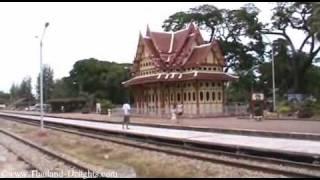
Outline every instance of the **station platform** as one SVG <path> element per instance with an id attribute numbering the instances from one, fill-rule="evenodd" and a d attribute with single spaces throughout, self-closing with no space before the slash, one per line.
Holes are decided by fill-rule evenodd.
<path id="1" fill-rule="evenodd" d="M 171 120 L 167 118 L 149 117 L 136 117 L 134 116 L 130 118 L 130 124 L 140 126 L 187 130 L 192 130 L 210 132 L 226 133 L 231 134 L 244 135 L 257 136 L 274 137 L 291 138 L 313 140 L 320 140 L 320 120 L 295 119 L 283 120 L 274 120 L 266 119 L 261 121 L 257 121 L 253 119 L 246 118 L 228 117 L 202 118 L 192 119 L 181 119 L 179 122 Z M 77 113 L 46 113 L 45 116 L 50 117 L 78 120 L 98 122 L 118 124 L 122 123 L 124 117 L 117 115 L 113 115 L 109 118 L 107 115 L 92 113 L 87 114 Z M 9 111 L 0 111 L 0 112 L 31 115 L 39 115 L 39 112 L 23 111 Z"/>
<path id="2" fill-rule="evenodd" d="M 62 118 L 44 117 L 44 123 L 49 122 L 75 126 L 78 127 L 86 127 L 99 130 L 108 131 L 120 132 L 128 134 L 144 136 L 153 136 L 159 138 L 171 139 L 180 140 L 185 142 L 189 141 L 202 143 L 205 144 L 217 144 L 229 146 L 245 147 L 247 148 L 260 149 L 266 151 L 278 151 L 291 153 L 296 154 L 302 154 L 310 156 L 320 157 L 320 141 L 314 140 L 288 139 L 288 138 L 265 137 L 242 135 L 229 134 L 223 133 L 207 132 L 192 130 L 173 129 L 157 127 L 148 127 L 144 126 L 134 125 L 129 126 L 130 130 L 123 130 L 121 124 L 108 123 L 102 122 L 97 122 L 87 121 L 72 119 L 67 120 Z M 31 115 L 13 114 L 0 112 L 0 115 L 15 117 L 40 121 L 39 116 Z"/>

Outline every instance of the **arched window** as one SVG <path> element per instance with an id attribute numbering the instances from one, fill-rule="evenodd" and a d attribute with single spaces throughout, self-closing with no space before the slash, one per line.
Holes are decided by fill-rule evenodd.
<path id="1" fill-rule="evenodd" d="M 184 101 L 188 100 L 187 99 L 187 97 L 185 96 L 187 96 L 185 91 L 184 94 Z"/>
<path id="2" fill-rule="evenodd" d="M 216 86 L 215 85 L 214 81 L 213 83 L 212 81 L 212 87 Z"/>
<path id="3" fill-rule="evenodd" d="M 210 96 L 209 92 L 206 92 L 206 100 L 209 101 L 210 97 Z"/>
<path id="4" fill-rule="evenodd" d="M 191 101 L 191 94 L 192 93 L 188 92 L 188 101 Z"/>
<path id="5" fill-rule="evenodd" d="M 177 93 L 177 101 L 180 102 L 180 93 Z"/>
<path id="6" fill-rule="evenodd" d="M 207 88 L 209 85 L 209 83 L 208 82 L 205 83 L 206 85 Z"/>
<path id="7" fill-rule="evenodd" d="M 201 90 L 200 95 L 200 101 L 203 101 L 203 92 Z"/>
<path id="8" fill-rule="evenodd" d="M 196 101 L 196 95 L 194 91 L 193 94 L 193 101 Z"/>
<path id="9" fill-rule="evenodd" d="M 218 92 L 218 99 L 220 102 L 221 98 L 221 92 Z"/>
<path id="10" fill-rule="evenodd" d="M 215 101 L 215 92 L 212 92 L 212 101 Z"/>
<path id="11" fill-rule="evenodd" d="M 171 101 L 173 101 L 173 94 L 171 94 Z"/>

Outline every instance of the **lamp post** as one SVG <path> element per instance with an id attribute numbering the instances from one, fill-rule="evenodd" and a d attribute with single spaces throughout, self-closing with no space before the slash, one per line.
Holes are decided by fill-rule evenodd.
<path id="1" fill-rule="evenodd" d="M 274 64 L 274 52 L 273 47 L 269 38 L 265 35 L 263 36 L 266 37 L 266 38 L 271 45 L 272 47 L 271 46 L 272 52 L 272 84 L 273 88 L 272 86 L 273 98 L 273 112 L 277 111 L 276 110 L 276 104 L 275 89 L 275 79 Z"/>
<path id="2" fill-rule="evenodd" d="M 40 41 L 40 107 L 41 115 L 40 113 L 41 127 L 41 131 L 43 131 L 44 124 L 43 121 L 44 112 L 43 111 L 43 71 L 42 54 L 43 40 L 45 33 L 46 30 L 49 25 L 49 24 L 50 23 L 46 22 L 44 27 L 42 35 Z"/>

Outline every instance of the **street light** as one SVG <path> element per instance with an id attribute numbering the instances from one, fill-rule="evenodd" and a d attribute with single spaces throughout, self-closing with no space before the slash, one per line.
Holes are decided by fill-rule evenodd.
<path id="1" fill-rule="evenodd" d="M 267 36 L 263 34 L 271 45 L 272 55 L 272 81 L 273 89 L 272 87 L 273 91 L 273 112 L 277 111 L 276 110 L 276 104 L 275 89 L 275 76 L 274 72 L 275 74 L 274 69 L 274 53 L 273 46 L 270 40 Z"/>
<path id="2" fill-rule="evenodd" d="M 43 40 L 45 33 L 46 30 L 49 25 L 49 24 L 50 23 L 46 22 L 44 27 L 42 35 L 40 41 L 40 109 L 41 113 L 40 117 L 41 121 L 41 131 L 43 131 L 43 125 L 44 127 L 43 118 L 44 114 L 43 109 L 43 71 L 42 54 Z"/>

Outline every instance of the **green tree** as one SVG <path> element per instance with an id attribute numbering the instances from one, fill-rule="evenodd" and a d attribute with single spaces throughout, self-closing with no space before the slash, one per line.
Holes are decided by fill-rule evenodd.
<path id="1" fill-rule="evenodd" d="M 12 102 L 16 100 L 17 98 L 18 100 L 18 96 L 19 86 L 13 83 L 11 86 L 10 91 L 10 101 Z"/>
<path id="2" fill-rule="evenodd" d="M 282 39 L 276 39 L 273 44 L 274 50 L 275 76 L 275 80 L 276 88 L 280 90 L 276 93 L 281 96 L 282 96 L 287 93 L 294 81 L 292 76 L 288 76 L 289 73 L 290 75 L 290 66 L 287 59 L 291 57 L 290 56 L 287 46 L 288 45 L 286 41 Z M 268 96 L 272 96 L 272 63 L 270 62 L 266 62 L 259 66 L 259 70 L 257 71 L 261 74 L 260 78 L 259 76 L 260 82 L 259 86 L 264 87 L 264 93 Z"/>
<path id="3" fill-rule="evenodd" d="M 50 99 L 60 98 L 64 98 L 77 97 L 78 90 L 73 83 L 74 82 L 71 82 L 70 78 L 66 77 L 63 78 L 55 80 L 53 87 L 52 93 Z"/>
<path id="4" fill-rule="evenodd" d="M 313 9 L 312 14 L 310 20 L 311 18 L 311 31 L 316 32 L 316 36 L 319 41 L 320 39 L 320 2 L 312 2 Z"/>
<path id="5" fill-rule="evenodd" d="M 9 104 L 10 98 L 10 94 L 8 93 L 6 93 L 2 91 L 0 91 L 0 104 Z"/>
<path id="6" fill-rule="evenodd" d="M 288 59 L 287 59 L 289 67 L 289 76 L 292 76 L 293 82 L 290 87 L 294 92 L 301 93 L 306 93 L 306 78 L 307 72 L 312 66 L 312 65 L 317 59 L 316 57 L 320 50 L 320 46 L 317 41 L 319 41 L 319 30 L 317 24 L 319 22 L 314 20 L 319 18 L 312 14 L 314 12 L 313 8 L 315 7 L 319 8 L 317 4 L 310 3 L 306 2 L 282 2 L 277 4 L 273 11 L 272 24 L 267 26 L 259 32 L 264 34 L 279 35 L 287 44 L 289 55 Z M 289 37 L 288 31 L 291 29 L 302 32 L 305 34 L 304 40 L 297 47 L 292 40 L 294 36 Z"/>
<path id="7" fill-rule="evenodd" d="M 18 94 L 19 97 L 28 97 L 32 96 L 32 87 L 31 83 L 32 81 L 30 77 L 25 77 L 22 81 L 19 87 Z"/>
<path id="8" fill-rule="evenodd" d="M 32 81 L 31 77 L 25 77 L 21 82 L 20 84 L 12 84 L 11 88 L 10 89 L 10 103 L 16 106 L 29 106 L 34 103 L 35 99 L 32 93 Z"/>
<path id="9" fill-rule="evenodd" d="M 54 76 L 54 72 L 52 68 L 48 65 L 44 65 L 43 68 L 43 99 L 45 104 L 49 98 L 50 100 L 53 91 L 54 85 L 54 79 L 53 81 Z M 40 98 L 40 73 L 37 78 L 37 83 L 36 87 L 37 91 L 37 96 L 39 100 Z"/>
<path id="10" fill-rule="evenodd" d="M 94 97 L 94 99 L 107 99 L 111 101 L 116 104 L 125 102 L 126 97 L 127 89 L 123 87 L 121 83 L 129 78 L 129 71 L 128 67 L 132 64 L 119 64 L 114 62 L 102 61 L 92 58 L 88 59 L 80 60 L 74 64 L 73 68 L 70 72 L 70 80 L 78 89 L 78 95 L 87 93 L 86 94 Z"/>
<path id="11" fill-rule="evenodd" d="M 313 65 L 311 68 L 309 68 L 306 74 L 307 80 L 308 81 L 307 86 L 306 88 L 308 92 L 309 92 L 318 99 L 318 102 L 320 102 L 320 80 L 319 82 L 320 76 L 320 67 L 316 66 Z M 319 112 L 319 109 L 318 110 Z"/>
<path id="12" fill-rule="evenodd" d="M 258 30 L 262 29 L 263 24 L 259 22 L 257 17 L 260 11 L 259 9 L 252 4 L 246 4 L 246 5 L 236 10 L 219 9 L 212 5 L 202 5 L 185 12 L 177 12 L 164 21 L 163 26 L 164 30 L 168 31 L 172 30 L 176 31 L 181 29 L 191 22 L 196 23 L 200 29 L 208 31 L 209 36 L 209 42 L 215 39 L 218 39 L 224 51 L 227 64 L 225 71 L 231 69 L 235 71 L 245 71 L 249 69 L 253 66 L 264 61 L 264 46 L 261 35 Z M 243 43 L 244 38 L 246 39 L 247 43 Z"/>
<path id="13" fill-rule="evenodd" d="M 32 93 L 32 84 L 31 84 L 32 82 L 31 77 L 25 77 L 21 83 L 18 90 L 18 97 L 21 98 L 25 98 L 29 106 L 31 105 L 34 100 L 34 97 Z"/>
<path id="14" fill-rule="evenodd" d="M 223 23 L 223 12 L 216 7 L 212 5 L 208 5 L 206 4 L 201 6 L 193 8 L 190 8 L 190 10 L 186 12 L 178 12 L 172 15 L 167 19 L 164 22 L 163 27 L 165 31 L 169 31 L 171 30 L 175 31 L 179 30 L 183 28 L 189 23 L 193 20 L 201 29 L 208 30 L 210 34 L 210 39 L 209 41 L 211 42 L 215 36 L 216 31 L 220 30 L 216 27 Z"/>

